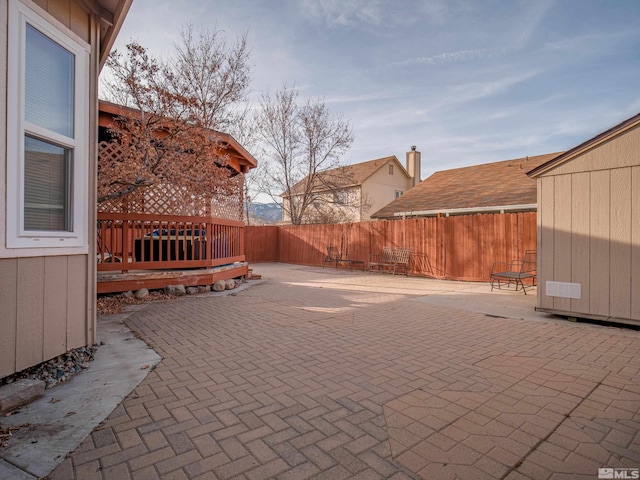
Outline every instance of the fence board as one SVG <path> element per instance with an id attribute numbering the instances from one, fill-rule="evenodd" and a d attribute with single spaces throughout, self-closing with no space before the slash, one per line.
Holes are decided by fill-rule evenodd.
<path id="1" fill-rule="evenodd" d="M 370 254 L 379 253 L 384 246 L 411 248 L 410 274 L 455 280 L 478 281 L 487 281 L 492 263 L 496 261 L 508 261 L 522 258 L 525 250 L 536 249 L 536 212 L 516 213 L 421 218 L 357 223 L 270 226 L 251 226 L 244 229 L 247 260 L 252 263 L 280 261 L 286 263 L 317 266 L 322 265 L 327 245 L 336 245 L 341 252 L 347 252 L 352 259 L 368 261 Z"/>

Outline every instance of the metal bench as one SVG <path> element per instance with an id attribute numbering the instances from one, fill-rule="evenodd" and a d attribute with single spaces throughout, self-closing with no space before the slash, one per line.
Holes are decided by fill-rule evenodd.
<path id="1" fill-rule="evenodd" d="M 398 272 L 404 271 L 405 275 L 408 275 L 410 254 L 410 249 L 401 247 L 383 247 L 382 254 L 371 254 L 368 264 L 368 268 L 369 272 L 376 272 L 383 273 L 388 272 L 394 275 Z"/>
<path id="2" fill-rule="evenodd" d="M 512 288 L 515 284 L 515 291 L 522 289 L 526 296 L 525 280 L 529 287 L 536 285 L 537 269 L 536 254 L 536 250 L 526 250 L 522 260 L 515 260 L 511 262 L 494 262 L 491 269 L 490 277 L 491 289 Z"/>

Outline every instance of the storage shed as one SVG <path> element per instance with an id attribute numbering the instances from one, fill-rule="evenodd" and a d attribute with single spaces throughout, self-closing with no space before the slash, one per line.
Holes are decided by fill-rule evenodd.
<path id="1" fill-rule="evenodd" d="M 537 179 L 538 209 L 538 291 L 537 310 L 573 317 L 615 321 L 640 325 L 640 113 L 528 172 L 529 176 Z"/>

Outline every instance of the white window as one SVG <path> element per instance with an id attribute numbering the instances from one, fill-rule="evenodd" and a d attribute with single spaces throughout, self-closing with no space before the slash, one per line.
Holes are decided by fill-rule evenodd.
<path id="1" fill-rule="evenodd" d="M 403 191 L 395 191 L 395 198 L 398 198 L 402 196 L 403 195 Z"/>
<path id="2" fill-rule="evenodd" d="M 88 251 L 87 219 L 88 205 L 87 189 L 88 153 L 88 87 L 89 47 L 53 19 L 44 18 L 17 0 L 10 0 L 9 20 L 7 176 L 7 248 L 57 248 L 70 248 L 69 253 L 84 253 Z"/>

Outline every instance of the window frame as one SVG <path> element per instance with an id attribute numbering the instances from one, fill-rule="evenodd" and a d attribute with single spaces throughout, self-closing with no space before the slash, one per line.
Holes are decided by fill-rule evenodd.
<path id="1" fill-rule="evenodd" d="M 18 0 L 9 0 L 7 107 L 6 250 L 22 249 L 29 254 L 64 254 L 85 253 L 89 252 L 87 225 L 89 206 L 88 190 L 89 132 L 89 85 L 90 47 L 53 18 L 44 16 Z M 25 118 L 26 30 L 28 24 L 51 40 L 67 50 L 74 56 L 73 137 L 68 137 L 29 122 Z M 24 193 L 25 171 L 25 135 L 71 150 L 71 183 L 68 193 L 71 197 L 69 202 L 71 231 L 44 231 L 24 230 L 25 197 Z"/>

